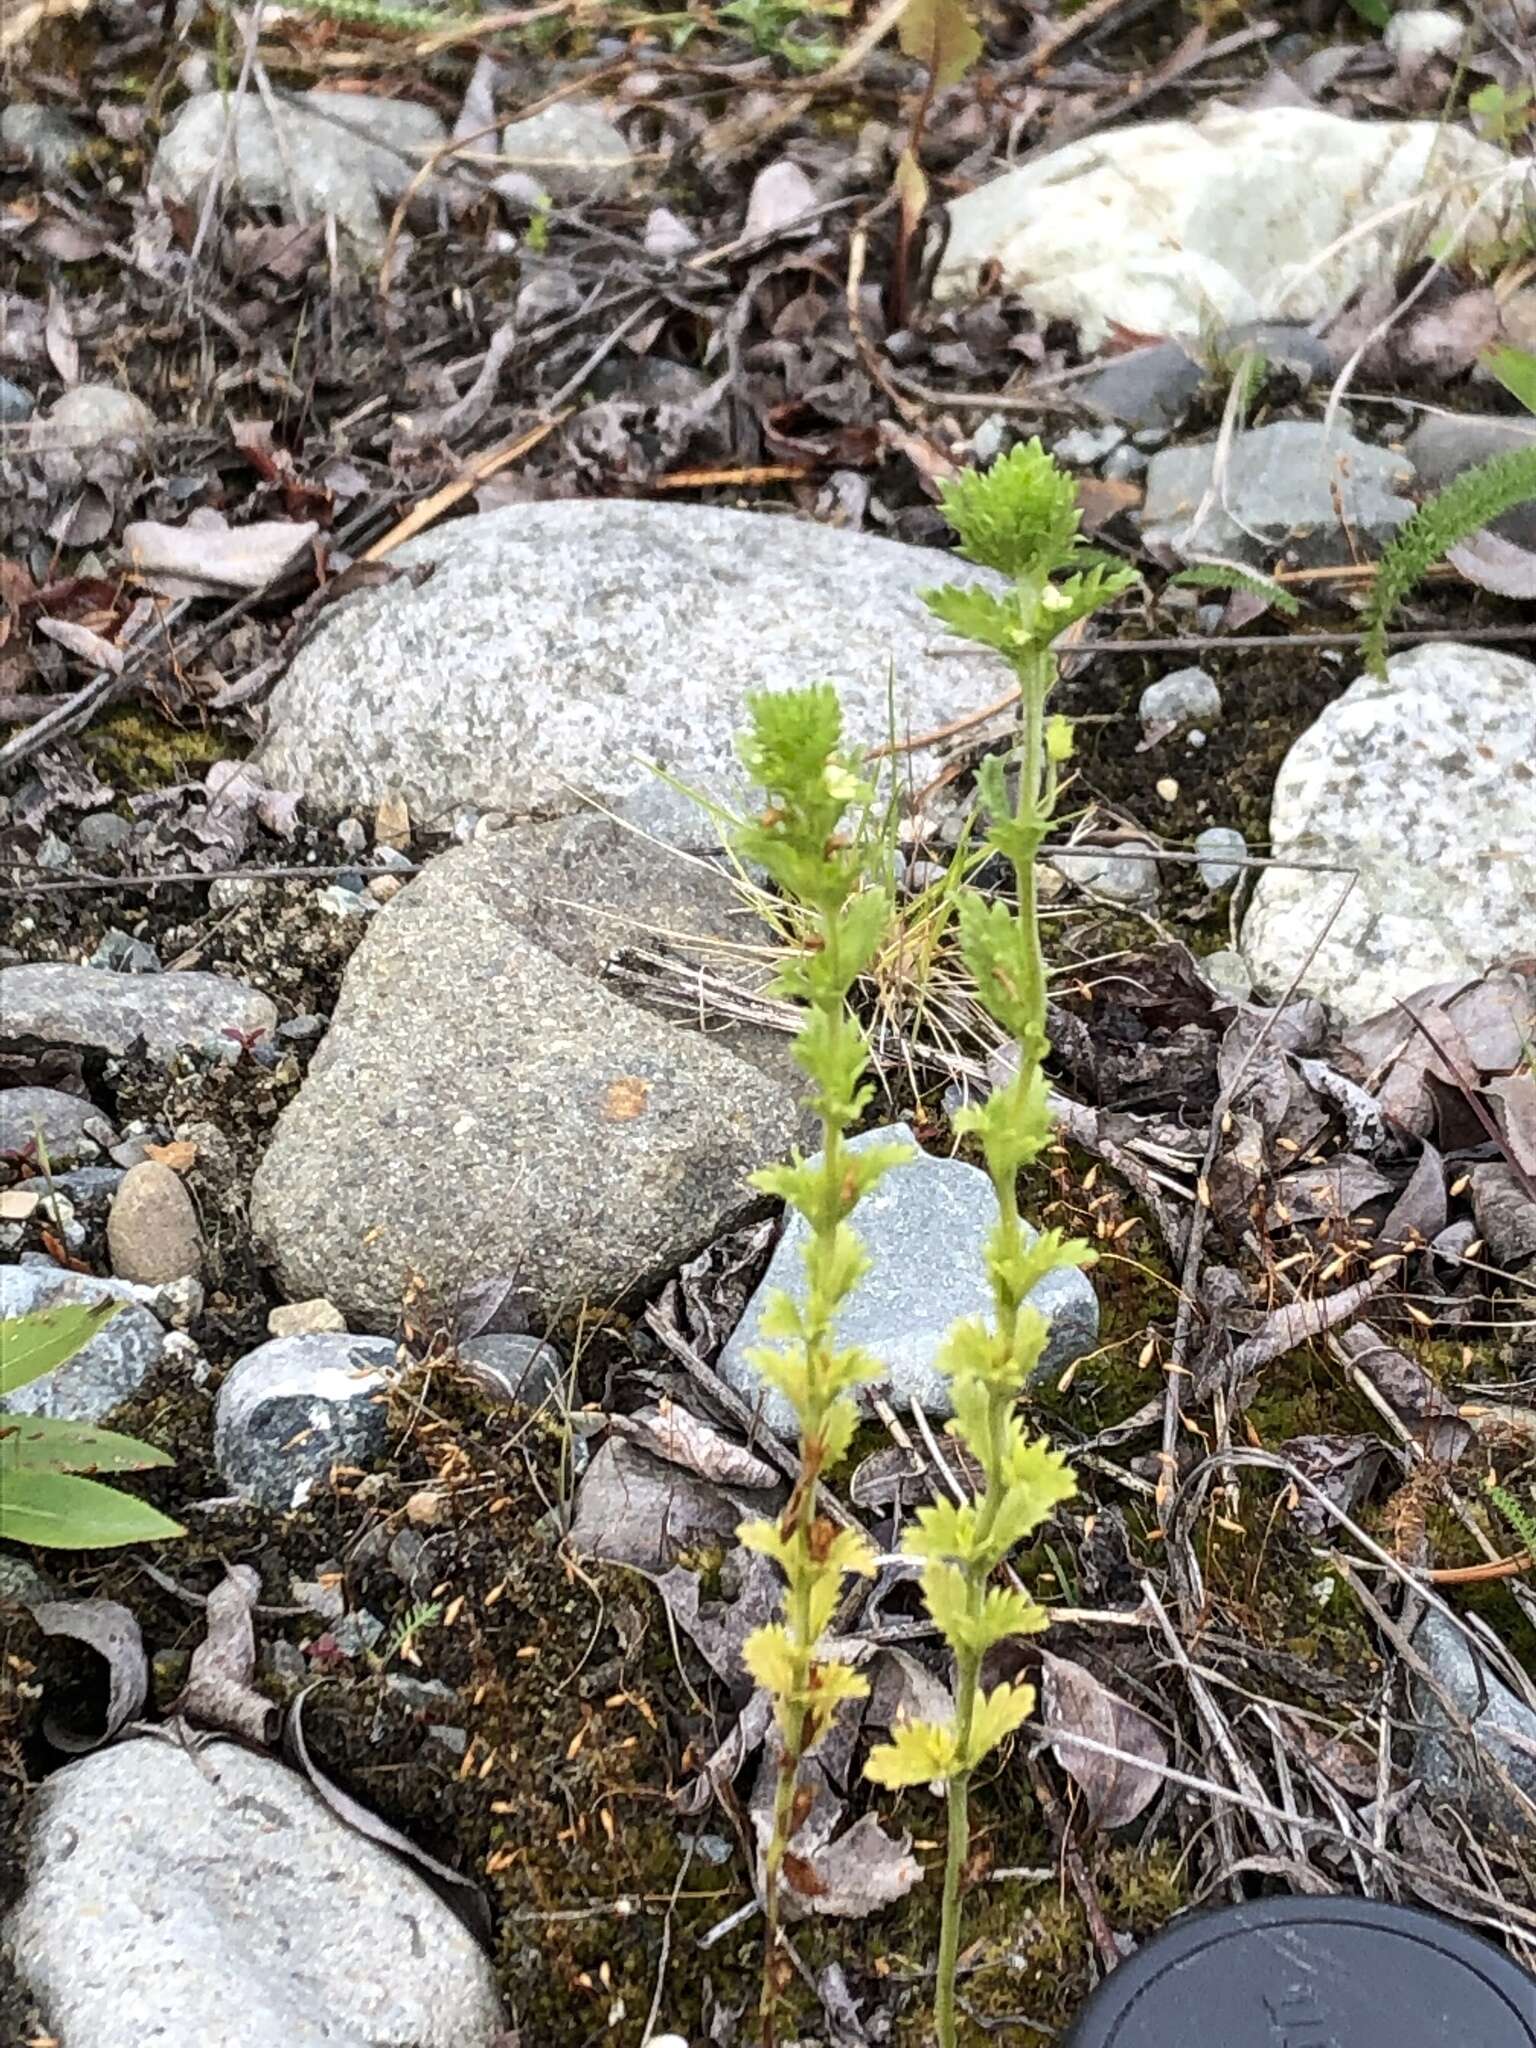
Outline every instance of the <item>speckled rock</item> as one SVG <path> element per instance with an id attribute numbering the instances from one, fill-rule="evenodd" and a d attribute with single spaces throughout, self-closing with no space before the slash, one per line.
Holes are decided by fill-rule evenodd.
<path id="1" fill-rule="evenodd" d="M 1392 273 L 1399 251 L 1422 242 L 1428 224 L 1447 234 L 1481 201 L 1478 224 L 1491 242 L 1519 205 L 1521 171 L 1493 146 L 1437 121 L 1361 121 L 1303 106 L 1211 111 L 1198 121 L 1139 122 L 1094 133 L 974 189 L 950 206 L 950 233 L 934 285 L 941 298 L 969 297 L 989 262 L 1038 315 L 1075 321 L 1086 345 L 1097 346 L 1114 323 L 1137 333 L 1198 341 L 1216 323 L 1279 316 L 1310 321 L 1344 302 L 1356 287 Z"/>
<path id="2" fill-rule="evenodd" d="M 163 1355 L 165 1340 L 160 1324 L 145 1306 L 129 1300 L 124 1302 L 80 1350 L 56 1370 L 18 1389 L 8 1400 L 0 1399 L 0 1410 L 96 1422 L 132 1396 Z M 89 1276 L 31 1264 L 0 1266 L 0 1320 L 63 1304 L 91 1304 L 120 1297 L 115 1287 Z"/>
<path id="3" fill-rule="evenodd" d="M 199 2048 L 493 2048 L 503 2037 L 490 1963 L 461 1921 L 404 1860 L 341 1822 L 303 1778 L 274 1759 L 224 1741 L 192 1747 L 141 1736 L 81 1758 L 48 1777 L 31 1803 L 25 1889 L 0 1931 L 19 1980 L 41 2007 L 48 2030 L 73 2048 L 144 2048 L 152 2041 L 192 2043 Z"/>
<path id="4" fill-rule="evenodd" d="M 1358 678 L 1293 745 L 1277 777 L 1270 824 L 1274 855 L 1358 865 L 1358 880 L 1335 916 L 1348 877 L 1283 868 L 1264 870 L 1242 927 L 1241 945 L 1259 990 L 1272 998 L 1285 989 L 1324 932 L 1300 984 L 1351 1021 L 1366 1018 L 1424 987 L 1536 951 L 1536 664 L 1492 648 L 1432 643 L 1393 656 L 1386 679 Z"/>
<path id="5" fill-rule="evenodd" d="M 151 1058 L 167 1060 L 179 1052 L 236 1034 L 270 1033 L 277 1024 L 277 1009 L 267 997 L 235 980 L 199 971 L 136 976 L 61 961 L 0 967 L 0 1044 L 34 1040 L 45 1044 L 82 1047 L 112 1055 L 123 1055 L 140 1039 Z"/>
<path id="6" fill-rule="evenodd" d="M 508 168 L 531 177 L 556 201 L 619 196 L 629 188 L 634 168 L 626 139 L 596 102 L 575 96 L 508 125 L 502 132 L 502 154 Z"/>
<path id="7" fill-rule="evenodd" d="M 1142 518 L 1143 540 L 1186 561 L 1214 555 L 1269 566 L 1281 557 L 1300 563 L 1325 564 L 1353 560 L 1352 550 L 1362 538 L 1379 547 L 1413 513 L 1413 504 L 1403 494 L 1413 482 L 1413 469 L 1405 458 L 1340 430 L 1330 434 L 1317 421 L 1283 421 L 1239 433 L 1230 447 L 1220 487 L 1212 487 L 1219 452 L 1216 440 L 1160 450 L 1149 464 Z"/>
<path id="8" fill-rule="evenodd" d="M 388 1428 L 383 1401 L 397 1349 L 391 1340 L 324 1333 L 270 1339 L 234 1364 L 220 1389 L 215 1414 L 215 1453 L 221 1475 L 234 1491 L 267 1507 L 284 1511 L 301 1505 L 336 1465 L 368 1465 L 387 1448 Z"/>
<path id="9" fill-rule="evenodd" d="M 334 1305 L 323 1297 L 317 1297 L 303 1302 L 279 1305 L 269 1312 L 267 1323 L 269 1333 L 273 1338 L 318 1334 L 346 1333 L 345 1319 Z"/>
<path id="10" fill-rule="evenodd" d="M 565 1360 L 553 1345 L 522 1333 L 489 1333 L 463 1342 L 458 1346 L 458 1364 L 493 1402 L 533 1409 L 558 1401 L 570 1382 Z"/>
<path id="11" fill-rule="evenodd" d="M 440 857 L 377 917 L 349 965 L 330 1030 L 295 1101 L 284 1111 L 253 1185 L 252 1223 L 290 1298 L 325 1292 L 358 1328 L 392 1329 L 408 1274 L 415 1271 L 446 1301 L 476 1282 L 513 1274 L 537 1322 L 557 1322 L 583 1299 L 608 1302 L 657 1277 L 741 1216 L 751 1200 L 745 1174 L 785 1151 L 800 1125 L 797 1096 L 709 1039 L 631 1004 L 527 935 L 513 888 L 495 888 L 494 840 Z"/>
<path id="12" fill-rule="evenodd" d="M 0 1154 L 41 1161 L 37 1148 L 39 1131 L 50 1166 L 62 1169 L 95 1161 L 116 1138 L 113 1128 L 90 1100 L 50 1088 L 29 1086 L 0 1090 Z M 0 1035 L 6 1029 L 6 1013 L 0 1005 Z"/>
<path id="13" fill-rule="evenodd" d="M 897 734 L 935 727 L 997 694 L 993 664 L 982 655 L 929 656 L 945 640 L 917 593 L 956 574 L 953 556 L 780 516 L 612 499 L 519 505 L 451 523 L 395 550 L 399 566 L 436 562 L 436 573 L 417 589 L 404 580 L 335 605 L 274 691 L 259 765 L 273 782 L 335 807 L 372 806 L 392 790 L 404 795 L 414 816 L 438 815 L 464 802 L 517 817 L 577 811 L 584 791 L 680 844 L 710 844 L 718 834 L 703 812 L 656 776 L 652 762 L 719 802 L 744 801 L 748 790 L 733 749 L 748 691 L 828 679 L 840 689 L 850 740 L 867 744 L 888 737 L 891 685 Z"/>
<path id="14" fill-rule="evenodd" d="M 1223 708 L 1219 686 L 1206 671 L 1195 665 L 1171 672 L 1147 685 L 1139 699 L 1138 712 L 1144 728 L 1175 726 L 1208 728 L 1220 722 Z"/>
<path id="15" fill-rule="evenodd" d="M 892 1169 L 858 1207 L 852 1224 L 873 1263 L 838 1320 L 839 1341 L 864 1347 L 888 1367 L 887 1379 L 862 1393 L 882 1392 L 899 1413 L 914 1401 L 933 1417 L 952 1413 L 949 1382 L 932 1365 L 940 1343 L 955 1319 L 991 1310 L 991 1297 L 980 1249 L 997 1216 L 991 1184 L 983 1172 L 961 1160 L 932 1157 L 918 1150 L 909 1128 L 901 1124 L 866 1133 L 851 1141 L 856 1147 L 901 1140 L 913 1146 L 914 1158 Z M 803 1299 L 803 1250 L 809 1229 L 798 1215 L 790 1218 L 763 1279 L 720 1356 L 719 1372 L 745 1399 L 761 1403 L 765 1422 L 781 1434 L 792 1434 L 794 1419 L 783 1396 L 765 1387 L 746 1354 L 758 1344 L 767 1296 L 781 1288 Z M 1029 1298 L 1050 1324 L 1050 1337 L 1035 1378 L 1043 1384 L 1097 1342 L 1098 1302 L 1088 1278 L 1080 1269 L 1064 1269 L 1048 1276 Z"/>
<path id="16" fill-rule="evenodd" d="M 398 198 L 428 155 L 448 138 L 446 127 L 434 109 L 410 100 L 317 91 L 278 99 L 283 147 L 263 99 L 254 93 L 233 101 L 234 135 L 224 161 L 224 176 L 248 206 L 277 208 L 293 218 L 295 192 L 306 219 L 334 216 L 349 247 L 370 262 L 382 255 L 386 229 L 378 198 Z M 198 201 L 220 161 L 231 104 L 219 91 L 194 95 L 181 106 L 159 144 L 152 171 L 152 185 L 183 204 Z"/>
<path id="17" fill-rule="evenodd" d="M 1422 1682 L 1413 1682 L 1416 1734 L 1413 1768 L 1438 1799 L 1451 1803 L 1464 1818 L 1536 1838 L 1536 1711 L 1517 1697 L 1488 1661 L 1476 1654 L 1462 1631 L 1429 1609 L 1414 1634 L 1414 1646 L 1442 1690 L 1475 1731 L 1470 1741 L 1456 1730 L 1439 1698 Z M 1524 1806 L 1480 1764 L 1485 1759 L 1498 1764 L 1530 1803 Z"/>
<path id="18" fill-rule="evenodd" d="M 113 1271 L 119 1278 L 146 1285 L 160 1285 L 198 1273 L 201 1261 L 201 1238 L 196 1211 L 185 1185 L 171 1168 L 158 1161 L 147 1160 L 128 1169 L 113 1202 L 108 1223 L 108 1244 Z"/>

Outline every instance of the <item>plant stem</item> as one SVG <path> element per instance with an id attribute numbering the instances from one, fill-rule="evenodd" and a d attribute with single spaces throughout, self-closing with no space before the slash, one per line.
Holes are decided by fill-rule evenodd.
<path id="1" fill-rule="evenodd" d="M 808 1545 L 816 1515 L 826 1404 L 822 1371 L 831 1336 L 831 1318 L 817 1273 L 821 1253 L 829 1247 L 832 1227 L 819 1223 L 807 1252 L 806 1354 L 809 1398 L 801 1429 L 801 1469 L 784 1512 L 786 1531 Z M 781 1939 L 780 1878 L 792 1831 L 799 1772 L 805 1749 L 803 1719 L 795 1736 L 783 1733 L 771 1835 L 763 1856 L 763 1974 L 759 2009 L 762 2048 L 775 2048 Z M 802 1576 L 791 1581 L 784 1619 L 794 1654 L 796 1686 L 805 1685 L 816 1648 L 810 1625 L 810 1586 Z M 843 1173 L 841 1124 L 825 1107 L 820 1114 L 822 1175 L 830 1191 L 840 1187 Z M 833 1006 L 824 1003 L 816 1006 L 826 1012 Z"/>

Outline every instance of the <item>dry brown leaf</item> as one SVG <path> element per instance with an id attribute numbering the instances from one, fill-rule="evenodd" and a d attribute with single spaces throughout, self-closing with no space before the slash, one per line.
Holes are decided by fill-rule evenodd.
<path id="1" fill-rule="evenodd" d="M 1447 558 L 1463 577 L 1481 589 L 1514 599 L 1528 601 L 1536 599 L 1536 553 L 1488 529 L 1484 529 L 1447 550 Z"/>
<path id="2" fill-rule="evenodd" d="M 1161 1787 L 1160 1769 L 1169 1763 L 1168 1745 L 1154 1723 L 1077 1663 L 1042 1650 L 1042 1719 L 1058 1762 L 1085 1794 L 1092 1820 L 1102 1828 L 1122 1827 L 1137 1819 Z M 1142 1760 L 1150 1769 L 1106 1757 L 1067 1741 L 1053 1739 L 1059 1734 L 1077 1734 Z"/>
<path id="3" fill-rule="evenodd" d="M 198 1144 L 188 1140 L 172 1140 L 162 1144 L 146 1143 L 144 1149 L 148 1158 L 169 1168 L 178 1174 L 187 1172 L 196 1161 L 198 1154 Z"/>
<path id="4" fill-rule="evenodd" d="M 862 1917 L 878 1911 L 905 1895 L 920 1881 L 923 1869 L 912 1854 L 909 1834 L 894 1838 L 885 1833 L 876 1814 L 865 1814 L 835 1841 L 807 1855 L 792 1852 L 785 1860 L 785 1872 L 789 1882 L 785 1904 L 821 1916 Z"/>
<path id="5" fill-rule="evenodd" d="M 62 1724 L 51 1716 L 45 1719 L 44 1732 L 49 1742 L 62 1751 L 79 1754 L 104 1744 L 140 1711 L 148 1694 L 149 1673 L 138 1622 L 131 1611 L 115 1601 L 94 1598 L 38 1602 L 30 1611 L 45 1636 L 71 1638 L 84 1644 L 107 1664 L 110 1690 L 102 1729 L 86 1730 Z"/>
<path id="6" fill-rule="evenodd" d="M 316 522 L 266 521 L 234 529 L 200 522 L 175 527 L 151 520 L 128 524 L 123 533 L 123 550 L 135 578 L 163 596 L 222 595 L 260 590 L 302 565 L 320 530 Z"/>
<path id="7" fill-rule="evenodd" d="M 227 1567 L 225 1579 L 208 1595 L 205 1613 L 206 1637 L 192 1653 L 187 1681 L 176 1702 L 176 1710 L 188 1720 L 269 1747 L 276 1738 L 281 1716 L 277 1706 L 254 1688 L 256 1645 L 252 1612 L 260 1590 L 260 1579 L 253 1567 Z"/>

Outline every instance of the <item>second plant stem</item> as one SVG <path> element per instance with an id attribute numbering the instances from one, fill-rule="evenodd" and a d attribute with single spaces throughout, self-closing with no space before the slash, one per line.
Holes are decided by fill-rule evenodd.
<path id="1" fill-rule="evenodd" d="M 1055 766 L 1045 758 L 1044 706 L 1052 674 L 1052 657 L 1046 653 L 1020 669 L 1022 745 L 1017 823 L 1028 837 L 1015 870 L 1018 916 L 1029 941 L 1031 986 L 1024 993 L 1040 1022 L 1036 1044 L 1021 1044 L 1019 1070 L 1012 1085 L 1021 1089 L 1045 1053 L 1045 966 L 1038 925 L 1035 852 L 1047 833 L 1055 800 Z M 957 2048 L 956 1989 L 960 1925 L 960 1890 L 969 1853 L 969 1797 L 971 1770 L 963 1767 L 952 1774 L 946 1788 L 947 1834 L 935 2000 L 935 2021 L 940 2048 Z M 1016 1180 L 1011 1172 L 992 1175 L 998 1210 L 998 1257 L 994 1265 L 994 1308 L 1003 1349 L 1010 1352 L 1015 1341 L 1019 1304 L 1005 1278 L 1019 1246 L 1020 1224 Z M 972 1447 L 982 1465 L 984 1484 L 978 1504 L 977 1543 L 983 1550 L 990 1538 L 1004 1490 L 1004 1477 L 999 1468 L 999 1421 L 1007 1400 L 995 1400 L 989 1408 L 986 1444 Z M 982 1662 L 981 1652 L 962 1648 L 956 1651 L 955 1733 L 960 1756 L 969 1754 Z M 979 1613 L 991 1571 L 983 1564 L 967 1571 L 967 1607 L 973 1618 Z"/>

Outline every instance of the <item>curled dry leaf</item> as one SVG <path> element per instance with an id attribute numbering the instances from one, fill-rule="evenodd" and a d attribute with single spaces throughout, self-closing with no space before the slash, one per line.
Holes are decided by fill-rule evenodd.
<path id="1" fill-rule="evenodd" d="M 1456 1463 L 1475 1439 L 1475 1433 L 1422 1365 L 1387 1342 L 1373 1326 L 1362 1322 L 1330 1339 L 1331 1349 L 1368 1380 L 1373 1388 L 1417 1439 L 1428 1456 L 1445 1463 Z"/>
<path id="2" fill-rule="evenodd" d="M 1365 1435 L 1311 1435 L 1292 1438 L 1281 1445 L 1279 1452 L 1311 1482 L 1318 1494 L 1292 1487 L 1286 1504 L 1299 1529 L 1310 1538 L 1322 1538 L 1335 1526 L 1325 1502 L 1351 1516 L 1369 1494 L 1379 1473 L 1385 1452 L 1378 1438 Z"/>
<path id="3" fill-rule="evenodd" d="M 1228 1368 L 1233 1385 L 1266 1364 L 1309 1339 L 1349 1321 L 1392 1277 L 1392 1268 L 1384 1268 L 1381 1272 L 1328 1296 L 1291 1303 L 1269 1314 L 1259 1328 L 1232 1353 Z"/>
<path id="4" fill-rule="evenodd" d="M 775 1469 L 685 1409 L 664 1398 L 657 1407 L 644 1409 L 629 1415 L 610 1415 L 608 1427 L 672 1464 L 676 1464 L 718 1484 L 758 1489 L 776 1486 L 779 1476 Z"/>
<path id="5" fill-rule="evenodd" d="M 106 1599 L 44 1601 L 31 1606 L 32 1616 L 46 1636 L 77 1639 L 106 1663 L 110 1685 L 103 1726 L 97 1732 L 70 1726 L 50 1716 L 44 1720 L 44 1735 L 55 1748 L 73 1754 L 85 1753 L 108 1741 L 141 1710 L 148 1693 L 148 1665 L 137 1620 L 127 1607 Z"/>
<path id="6" fill-rule="evenodd" d="M 188 1720 L 267 1747 L 275 1741 L 281 1716 L 276 1705 L 253 1687 L 256 1647 L 252 1611 L 260 1590 L 259 1576 L 252 1567 L 227 1567 L 225 1580 L 208 1595 L 205 1638 L 192 1655 L 187 1681 L 177 1701 L 176 1710 Z"/>
<path id="7" fill-rule="evenodd" d="M 1447 558 L 1466 579 L 1485 591 L 1524 601 L 1536 600 L 1536 553 L 1488 529 L 1484 529 L 1447 551 Z"/>
<path id="8" fill-rule="evenodd" d="M 41 617 L 36 621 L 38 631 L 78 656 L 115 675 L 121 673 L 125 660 L 124 650 L 83 625 L 61 618 Z"/>
<path id="9" fill-rule="evenodd" d="M 1439 1236 L 1447 1221 L 1447 1201 L 1443 1161 L 1437 1149 L 1426 1140 L 1410 1179 L 1387 1215 L 1377 1239 L 1378 1247 L 1384 1251 L 1396 1248 L 1415 1249 L 1429 1244 Z"/>
<path id="10" fill-rule="evenodd" d="M 790 1850 L 784 1861 L 785 1890 L 784 1903 L 792 1911 L 827 1916 L 858 1918 L 874 1913 L 906 1895 L 920 1881 L 923 1869 L 911 1852 L 911 1836 L 893 1837 L 885 1833 L 876 1814 L 866 1814 L 832 1842 L 805 1856 Z"/>
<path id="11" fill-rule="evenodd" d="M 1104 1686 L 1091 1672 L 1076 1662 L 1042 1650 L 1042 1720 L 1056 1759 L 1085 1795 L 1093 1823 L 1102 1828 L 1124 1827 L 1136 1819 L 1158 1793 L 1169 1758 L 1168 1745 L 1153 1721 Z M 1058 1738 L 1075 1733 L 1139 1759 L 1148 1767 L 1113 1759 Z"/>

